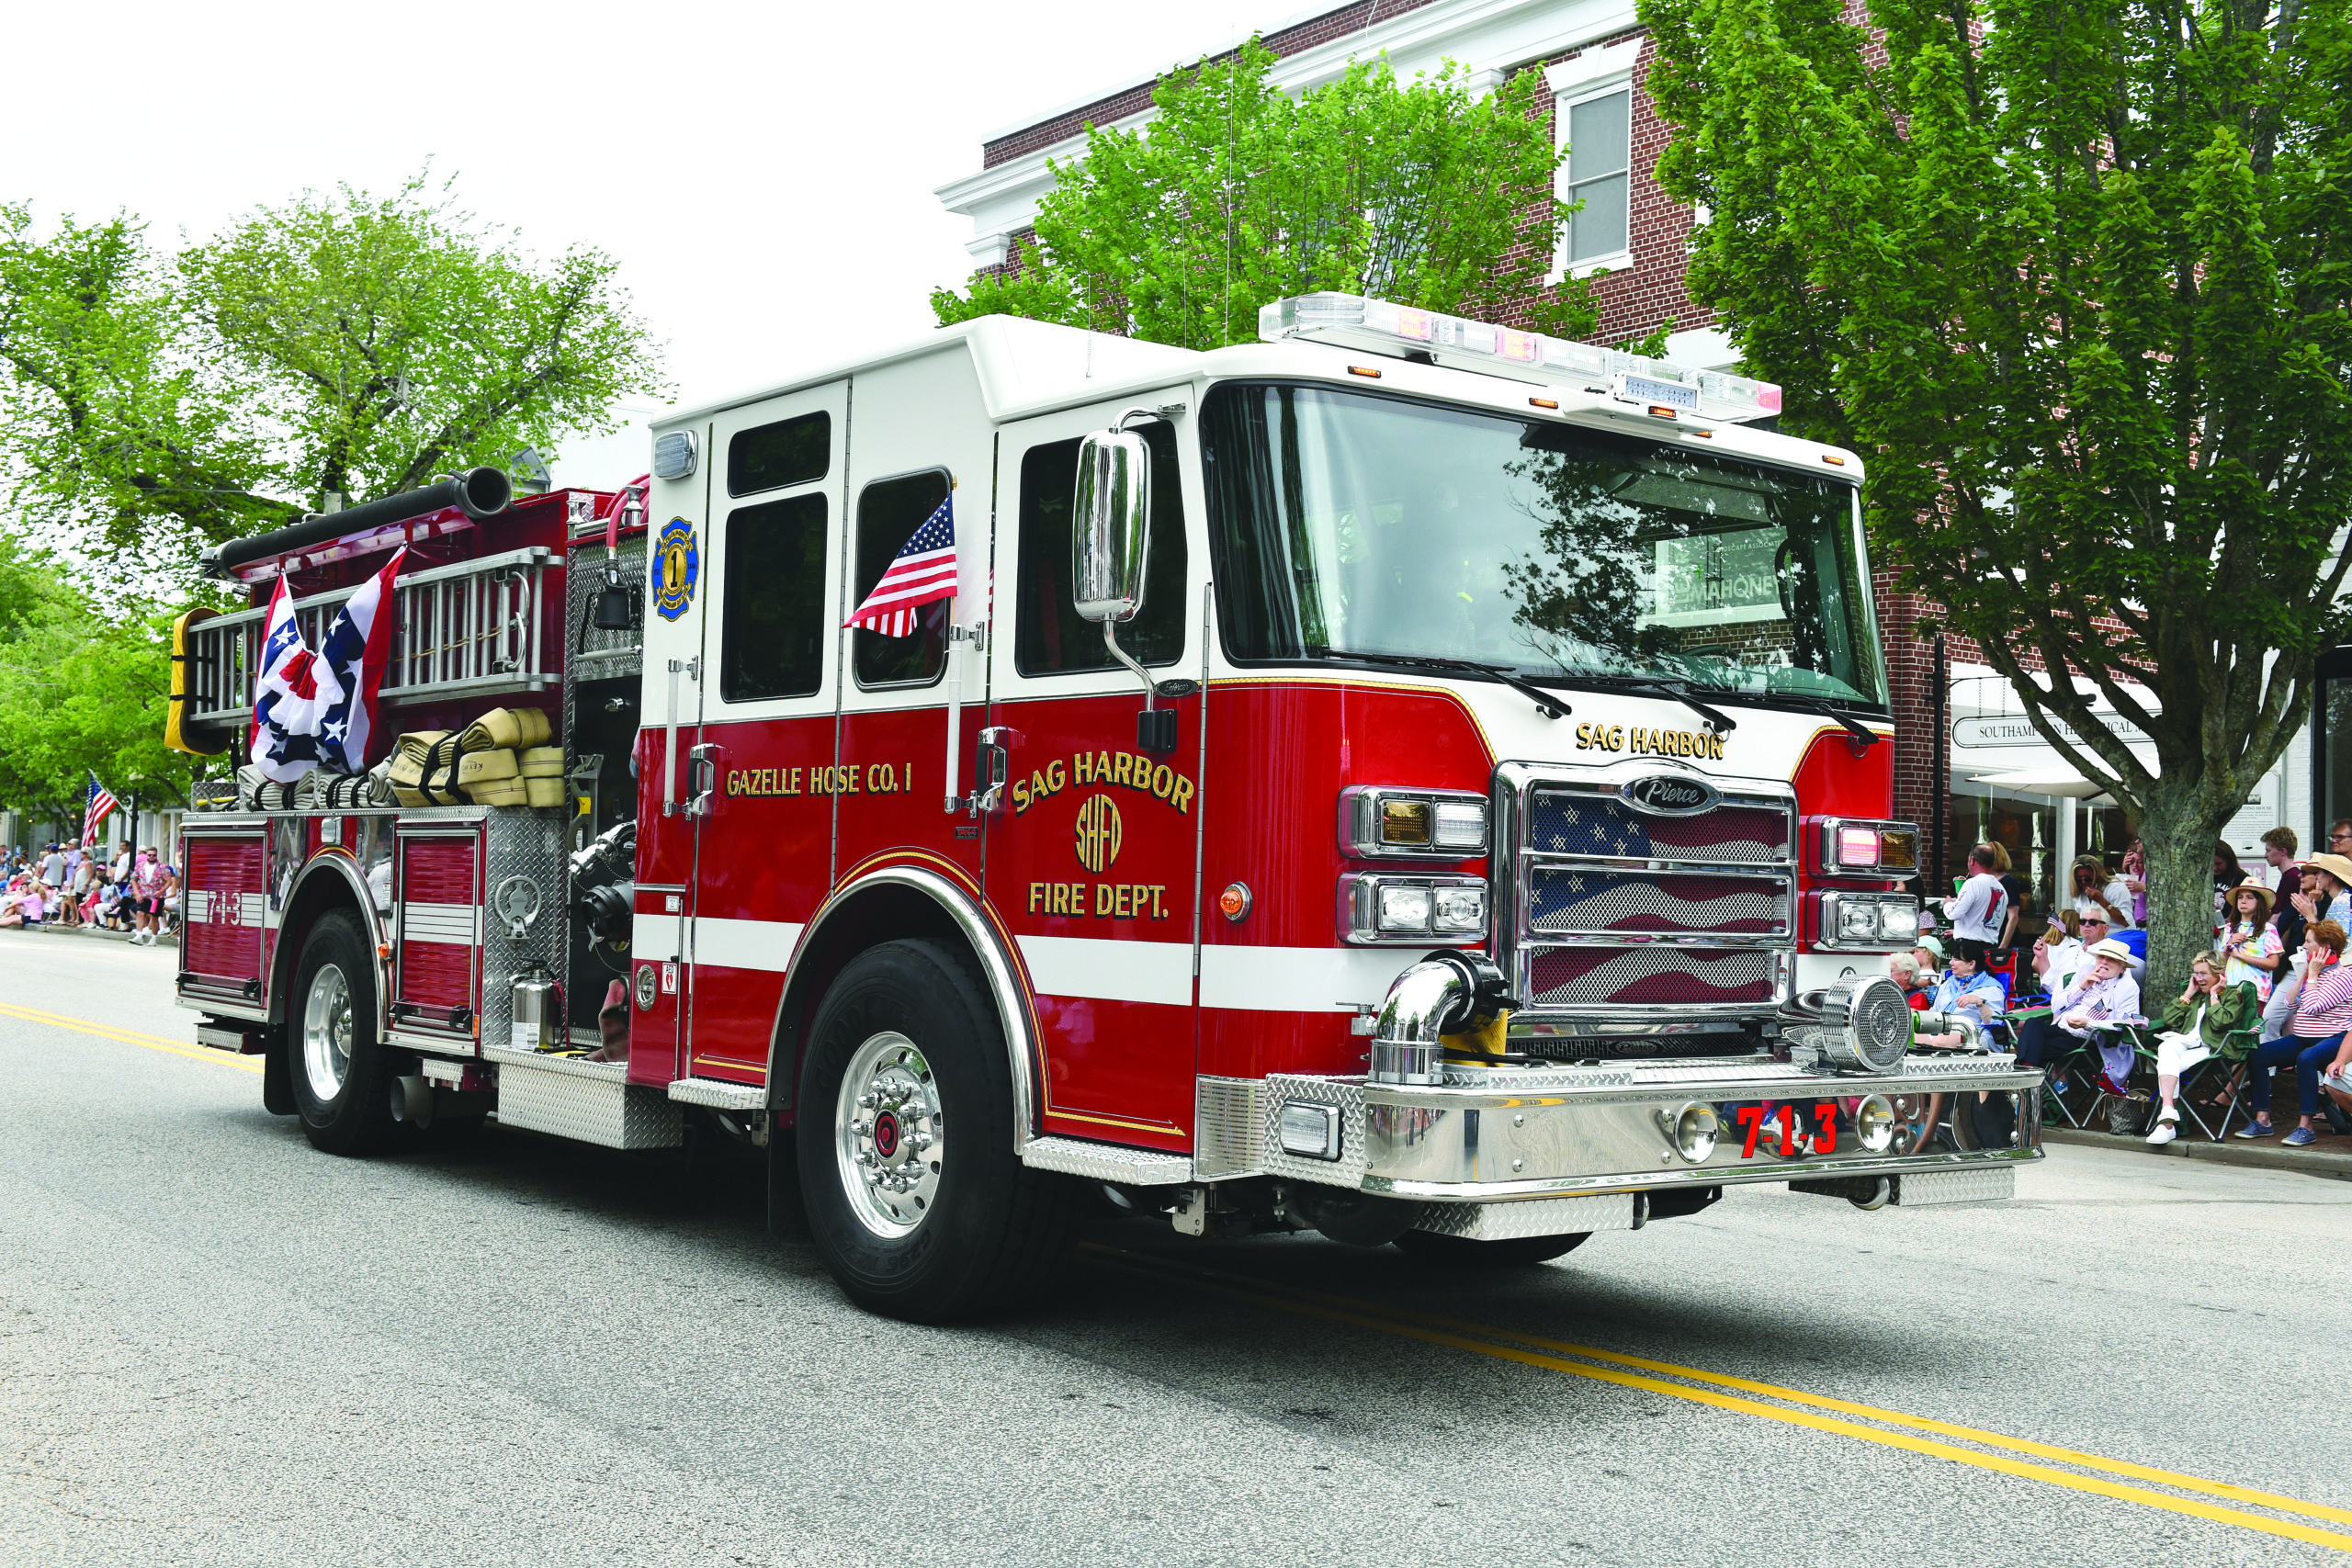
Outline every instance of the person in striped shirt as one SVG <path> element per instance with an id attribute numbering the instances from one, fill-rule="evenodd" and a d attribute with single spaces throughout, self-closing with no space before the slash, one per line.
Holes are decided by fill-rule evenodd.
<path id="1" fill-rule="evenodd" d="M 2296 963 L 2301 971 L 2286 1036 L 2264 1043 L 2248 1059 L 2247 1092 L 2256 1118 L 2233 1135 L 2248 1139 L 2265 1138 L 2276 1132 L 2269 1114 L 2272 1071 L 2290 1061 L 2297 1064 L 2301 1111 L 2300 1124 L 2282 1140 L 2288 1146 L 2306 1146 L 2317 1139 L 2312 1122 L 2318 1111 L 2319 1078 L 2323 1070 L 2330 1068 L 2347 1031 L 2352 1029 L 2352 969 L 2343 963 L 2347 931 L 2337 919 L 2323 919 L 2311 926 Z"/>

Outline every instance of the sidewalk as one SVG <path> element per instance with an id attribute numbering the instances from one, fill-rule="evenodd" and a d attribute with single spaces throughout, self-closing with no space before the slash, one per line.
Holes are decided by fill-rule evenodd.
<path id="1" fill-rule="evenodd" d="M 2323 1118 L 2314 1123 L 2319 1141 L 2303 1148 L 2280 1147 L 2278 1135 L 2263 1140 L 2238 1140 L 2233 1136 L 2218 1145 L 2191 1132 L 2165 1145 L 2149 1145 L 2143 1136 L 2123 1136 L 2045 1124 L 2041 1134 L 2044 1144 L 2061 1144 L 2140 1153 L 2150 1156 L 2179 1157 L 2223 1165 L 2293 1171 L 2342 1180 L 2352 1180 L 2352 1139 L 2333 1134 Z M 2293 1126 L 2291 1094 L 2287 1103 L 2290 1112 L 2283 1125 Z"/>

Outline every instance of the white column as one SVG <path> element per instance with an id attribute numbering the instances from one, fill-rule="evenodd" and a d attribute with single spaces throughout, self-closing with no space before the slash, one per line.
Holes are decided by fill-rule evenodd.
<path id="1" fill-rule="evenodd" d="M 2057 807 L 2058 831 L 2056 837 L 2057 874 L 2052 882 L 2062 908 L 2068 900 L 2065 896 L 2071 886 L 2068 869 L 2077 855 L 2077 829 L 2079 802 L 2070 798 L 2053 797 Z"/>

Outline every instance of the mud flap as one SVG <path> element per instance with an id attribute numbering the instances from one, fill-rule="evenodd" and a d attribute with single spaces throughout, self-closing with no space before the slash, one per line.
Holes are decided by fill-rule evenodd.
<path id="1" fill-rule="evenodd" d="M 290 1116 L 298 1112 L 291 1082 L 289 1045 L 287 1030 L 281 1028 L 271 1031 L 264 1053 L 263 1101 L 266 1111 L 273 1115 Z"/>
<path id="2" fill-rule="evenodd" d="M 769 1234 L 777 1240 L 795 1243 L 809 1243 L 812 1239 L 797 1173 L 795 1131 L 778 1125 L 772 1130 L 767 1145 L 767 1219 Z"/>

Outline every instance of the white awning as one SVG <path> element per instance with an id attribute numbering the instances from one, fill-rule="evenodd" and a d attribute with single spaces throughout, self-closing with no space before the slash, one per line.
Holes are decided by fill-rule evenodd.
<path id="1" fill-rule="evenodd" d="M 2086 780 L 2072 769 L 2061 768 L 2053 770 L 2030 770 L 1972 776 L 1971 782 L 1986 784 L 2007 792 L 2098 801 L 2113 804 L 2101 786 Z"/>

